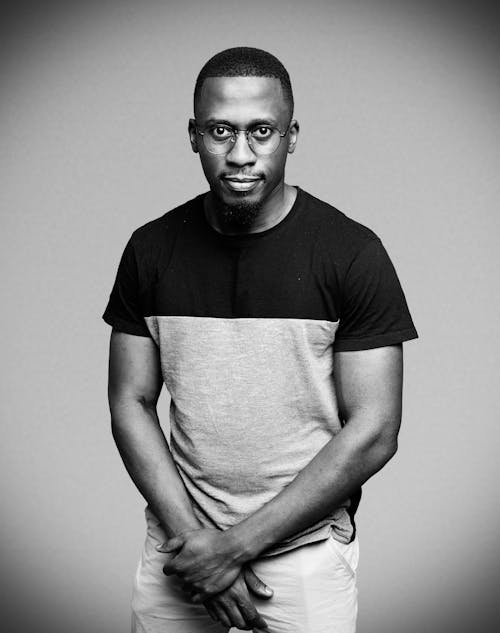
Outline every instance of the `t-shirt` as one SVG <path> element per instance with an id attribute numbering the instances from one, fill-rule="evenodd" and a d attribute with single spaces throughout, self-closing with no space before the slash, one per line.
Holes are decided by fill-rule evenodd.
<path id="1" fill-rule="evenodd" d="M 125 247 L 104 319 L 117 330 L 134 335 L 151 337 L 159 348 L 163 379 L 171 397 L 170 422 L 170 449 L 197 516 L 204 526 L 226 529 L 246 518 L 280 493 L 342 427 L 334 386 L 333 357 L 335 351 L 356 351 L 397 344 L 417 337 L 398 278 L 382 243 L 373 232 L 326 203 L 298 188 L 295 203 L 284 219 L 269 230 L 240 236 L 223 235 L 212 228 L 204 215 L 203 194 L 137 229 Z M 360 491 L 330 511 L 324 519 L 270 549 L 268 555 L 328 537 L 329 533 L 342 542 L 349 543 L 355 534 L 354 514 L 359 501 Z"/>

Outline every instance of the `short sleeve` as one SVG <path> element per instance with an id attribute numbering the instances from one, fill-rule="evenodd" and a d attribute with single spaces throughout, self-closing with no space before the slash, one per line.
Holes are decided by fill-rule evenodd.
<path id="1" fill-rule="evenodd" d="M 135 335 L 149 337 L 151 336 L 145 321 L 141 301 L 142 290 L 140 286 L 139 264 L 132 237 L 127 244 L 120 261 L 116 277 L 109 301 L 103 316 L 104 321 L 119 331 Z"/>
<path id="2" fill-rule="evenodd" d="M 334 346 L 335 351 L 356 351 L 397 344 L 418 337 L 411 317 L 403 291 L 393 265 L 381 241 L 377 238 L 370 241 L 354 259 L 346 273 L 343 285 L 341 308 L 339 318 L 339 326 Z"/>

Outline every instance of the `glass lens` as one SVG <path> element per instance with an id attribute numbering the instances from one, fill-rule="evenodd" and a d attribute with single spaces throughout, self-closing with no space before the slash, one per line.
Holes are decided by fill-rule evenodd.
<path id="1" fill-rule="evenodd" d="M 234 143 L 234 134 L 230 127 L 222 125 L 216 125 L 218 126 L 209 127 L 204 131 L 203 138 L 206 148 L 210 152 L 216 154 L 223 154 L 230 151 Z"/>
<path id="2" fill-rule="evenodd" d="M 261 127 L 257 127 L 250 131 L 249 136 L 249 142 L 252 149 L 257 155 L 264 155 L 273 153 L 279 145 L 281 138 L 279 132 L 276 128 L 267 127 L 266 125 Z"/>
<path id="3" fill-rule="evenodd" d="M 275 128 L 267 126 L 260 126 L 247 131 L 246 132 L 247 141 L 252 151 L 257 155 L 265 155 L 273 153 L 278 148 L 281 138 L 279 131 Z M 211 153 L 216 154 L 225 154 L 231 151 L 236 141 L 236 132 L 231 128 L 224 125 L 217 125 L 203 130 L 203 141 L 207 150 Z"/>

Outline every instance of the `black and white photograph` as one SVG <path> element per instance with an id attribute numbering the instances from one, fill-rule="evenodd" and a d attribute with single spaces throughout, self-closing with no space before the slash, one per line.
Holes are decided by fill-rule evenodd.
<path id="1" fill-rule="evenodd" d="M 3 11 L 0 64 L 2 341 L 5 360 L 1 399 L 1 630 L 10 633 L 418 633 L 486 633 L 500 628 L 500 555 L 498 380 L 500 304 L 498 289 L 500 222 L 500 15 L 492 3 L 369 0 L 349 1 L 112 0 L 48 3 L 8 3 Z"/>

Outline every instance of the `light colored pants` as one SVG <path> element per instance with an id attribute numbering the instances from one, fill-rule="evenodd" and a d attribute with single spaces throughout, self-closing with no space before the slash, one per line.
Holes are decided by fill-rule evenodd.
<path id="1" fill-rule="evenodd" d="M 263 558 L 252 563 L 252 568 L 259 577 L 274 590 L 274 596 L 268 600 L 257 598 L 251 594 L 256 607 L 268 624 L 268 633 L 354 633 L 356 627 L 357 603 L 356 572 L 359 554 L 358 540 L 346 546 L 331 537 L 326 540 L 297 548 L 279 555 Z M 156 551 L 155 546 L 167 540 L 155 517 L 147 511 L 148 532 L 135 580 L 132 604 L 132 633 L 227 633 L 227 628 L 209 617 L 203 605 L 192 604 L 175 576 L 165 576 L 162 572 L 165 555 Z"/>

